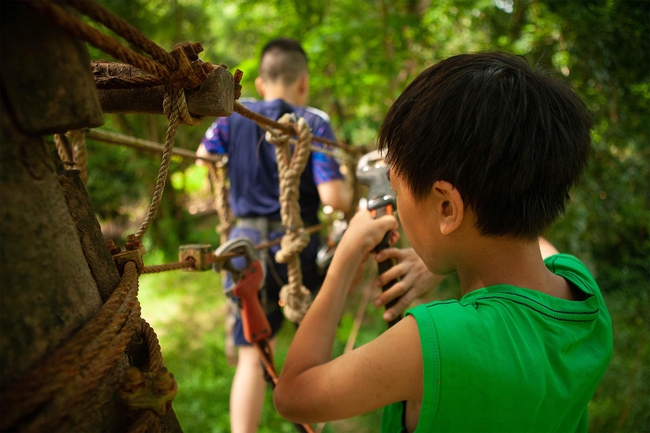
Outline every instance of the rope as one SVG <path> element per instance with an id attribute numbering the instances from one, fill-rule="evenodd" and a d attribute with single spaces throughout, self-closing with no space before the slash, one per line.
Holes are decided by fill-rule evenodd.
<path id="1" fill-rule="evenodd" d="M 288 276 L 288 284 L 284 285 L 280 292 L 280 301 L 284 308 L 284 314 L 291 322 L 300 323 L 311 303 L 311 294 L 307 288 L 302 285 L 302 274 L 299 254 L 309 242 L 309 235 L 304 231 L 303 222 L 300 215 L 299 194 L 300 176 L 305 167 L 310 155 L 310 144 L 312 137 L 310 127 L 303 118 L 299 118 L 296 125 L 298 130 L 298 142 L 292 155 L 289 143 L 291 136 L 287 135 L 276 135 L 267 131 L 266 140 L 276 145 L 276 156 L 280 181 L 279 186 L 282 224 L 285 228 L 285 233 L 281 240 L 281 249 L 277 252 L 275 257 L 277 262 L 287 264 Z M 285 114 L 278 122 L 288 125 L 293 115 Z"/>
<path id="2" fill-rule="evenodd" d="M 231 229 L 233 217 L 232 210 L 229 205 L 228 196 L 228 191 L 226 183 L 227 175 L 225 165 L 219 166 L 216 164 L 211 164 L 208 166 L 209 170 L 209 176 L 214 190 L 216 211 L 220 222 L 216 229 L 220 236 L 220 241 L 224 241 L 227 239 Z"/>
<path id="3" fill-rule="evenodd" d="M 178 68 L 178 63 L 175 58 L 151 40 L 145 36 L 137 29 L 125 21 L 95 2 L 91 2 L 86 0 L 78 1 L 72 1 L 68 0 L 66 3 L 96 21 L 102 24 L 131 43 L 135 46 L 151 56 L 155 60 L 164 65 L 170 70 L 174 70 Z"/>
<path id="4" fill-rule="evenodd" d="M 234 101 L 234 111 L 243 116 L 252 120 L 264 129 L 268 129 L 264 127 L 271 127 L 288 134 L 294 135 L 295 131 L 291 125 L 281 123 L 281 121 L 275 121 L 260 114 L 250 110 L 244 105 L 238 101 Z M 342 149 L 352 155 L 358 156 L 365 153 L 365 149 L 351 146 L 322 137 L 313 136 L 312 140 Z"/>
<path id="5" fill-rule="evenodd" d="M 2 410 L 0 414 L 0 422 L 4 429 L 10 428 L 22 418 L 51 400 L 35 419 L 30 422 L 27 431 L 45 431 L 72 410 L 75 403 L 81 400 L 86 393 L 95 387 L 124 351 L 136 328 L 140 313 L 140 308 L 137 300 L 138 284 L 138 276 L 135 264 L 130 262 L 125 265 L 123 277 L 114 292 L 93 318 L 88 321 L 76 335 L 35 368 L 13 384 L 3 395 Z"/>
<path id="6" fill-rule="evenodd" d="M 74 153 L 71 145 L 65 134 L 54 134 L 54 140 L 57 150 L 57 152 L 61 160 L 67 167 L 68 163 L 73 163 L 74 159 Z"/>
<path id="7" fill-rule="evenodd" d="M 110 144 L 122 145 L 140 150 L 160 153 L 164 153 L 164 145 L 152 141 L 140 139 L 122 134 L 96 129 L 86 130 L 86 138 L 104 142 Z M 225 165 L 225 157 L 219 156 L 199 156 L 194 152 L 187 149 L 173 147 L 172 154 L 180 156 L 184 158 L 193 159 L 199 159 L 219 167 Z"/>
<path id="8" fill-rule="evenodd" d="M 191 269 L 195 267 L 193 260 L 191 258 L 181 262 L 174 262 L 165 264 L 146 266 L 142 269 L 142 274 L 149 274 L 186 269 Z M 235 251 L 216 256 L 212 256 L 212 260 L 216 262 L 223 262 L 242 255 L 245 253 Z M 271 241 L 262 242 L 254 247 L 256 251 L 268 249 L 272 246 L 281 244 L 282 238 Z M 312 233 L 317 232 L 326 227 L 329 224 L 318 224 L 305 229 L 305 233 L 311 234 Z"/>
<path id="9" fill-rule="evenodd" d="M 117 59 L 130 64 L 159 78 L 164 79 L 168 78 L 171 74 L 170 70 L 156 62 L 122 45 L 117 41 L 83 22 L 80 18 L 69 12 L 61 6 L 50 0 L 28 1 L 27 3 L 33 8 L 44 16 L 54 21 L 54 23 L 63 28 L 76 38 L 87 42 Z"/>
<path id="10" fill-rule="evenodd" d="M 184 93 L 183 89 L 167 90 L 164 101 L 164 112 L 169 121 L 163 153 L 162 159 L 154 192 L 149 210 L 141 226 L 135 234 L 136 240 L 141 240 L 144 235 L 151 225 L 160 205 L 164 188 L 168 174 L 176 131 L 180 120 L 191 125 L 197 125 L 201 123 L 203 118 L 198 119 L 191 116 L 188 112 Z"/>
<path id="11" fill-rule="evenodd" d="M 88 179 L 87 167 L 88 157 L 85 136 L 85 132 L 81 130 L 68 131 L 68 133 L 72 142 L 72 146 L 74 153 L 74 161 L 80 172 L 81 179 L 86 186 Z"/>
<path id="12" fill-rule="evenodd" d="M 84 184 L 87 184 L 88 177 L 87 170 L 87 166 L 88 158 L 84 131 L 69 131 L 65 134 L 54 134 L 54 140 L 58 154 L 66 169 L 78 169 L 80 172 L 80 176 Z"/>
<path id="13" fill-rule="evenodd" d="M 113 76 L 103 77 L 95 77 L 95 83 L 98 89 L 129 89 L 160 86 L 164 83 L 155 77 L 148 75 L 142 75 L 144 76 L 120 77 Z"/>
<path id="14" fill-rule="evenodd" d="M 193 259 L 188 259 L 181 262 L 177 262 L 165 264 L 146 266 L 143 269 L 142 274 L 149 274 L 165 272 L 169 271 L 187 269 L 191 269 L 195 267 L 195 263 Z"/>

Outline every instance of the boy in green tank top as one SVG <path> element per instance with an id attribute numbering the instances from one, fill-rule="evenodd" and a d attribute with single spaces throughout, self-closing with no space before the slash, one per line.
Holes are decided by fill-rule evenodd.
<path id="1" fill-rule="evenodd" d="M 581 99 L 566 85 L 533 68 L 520 58 L 500 52 L 453 56 L 425 70 L 406 89 L 390 109 L 380 131 L 379 148 L 384 152 L 403 227 L 413 252 L 390 249 L 376 255 L 378 261 L 396 257 L 400 263 L 378 279 L 380 284 L 400 275 L 404 279 L 378 298 L 377 306 L 401 295 L 402 302 L 385 313 L 388 321 L 416 294 L 445 276 L 456 272 L 460 278 L 461 300 L 428 303 L 409 310 L 405 318 L 371 342 L 332 360 L 332 346 L 345 301 L 360 266 L 388 231 L 396 231 L 398 222 L 392 215 L 374 219 L 363 209 L 354 216 L 336 251 L 322 287 L 293 340 L 273 397 L 278 412 L 289 420 L 302 423 L 322 422 L 350 417 L 383 407 L 382 432 L 498 432 L 587 431 L 587 405 L 613 354 L 611 321 L 598 286 L 586 268 L 577 258 L 559 253 L 545 242 L 540 252 L 540 236 L 564 210 L 572 187 L 582 174 L 590 149 L 590 117 Z"/>

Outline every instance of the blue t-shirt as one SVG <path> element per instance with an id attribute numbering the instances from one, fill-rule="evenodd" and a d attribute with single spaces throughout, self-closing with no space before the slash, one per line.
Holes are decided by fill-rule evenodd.
<path id="1" fill-rule="evenodd" d="M 274 146 L 264 139 L 265 131 L 251 120 L 236 113 L 228 117 L 218 118 L 207 131 L 202 142 L 208 152 L 228 155 L 230 186 L 230 203 L 235 217 L 266 217 L 272 220 L 280 220 L 279 185 L 278 172 Z M 317 213 L 320 206 L 317 184 L 342 178 L 337 161 L 332 156 L 313 151 L 301 177 L 300 190 L 301 217 L 307 226 L 319 223 Z M 294 113 L 308 123 L 314 136 L 335 140 L 327 115 L 319 110 L 308 107 L 293 106 L 280 99 L 270 101 L 241 101 L 247 108 L 268 118 L 276 120 L 286 113 Z M 313 142 L 314 146 L 323 147 L 319 142 Z"/>

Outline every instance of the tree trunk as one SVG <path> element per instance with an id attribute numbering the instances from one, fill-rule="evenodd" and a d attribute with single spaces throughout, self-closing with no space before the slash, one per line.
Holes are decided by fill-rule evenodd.
<path id="1" fill-rule="evenodd" d="M 120 282 L 120 277 L 103 238 L 88 195 L 76 171 L 56 170 L 58 157 L 42 134 L 99 126 L 103 118 L 86 48 L 32 10 L 25 2 L 0 2 L 2 64 L 2 91 L 0 95 L 0 264 L 0 417 L 11 417 L 8 408 L 21 407 L 11 390 L 48 368 L 48 358 L 76 335 L 99 310 Z M 132 365 L 146 365 L 148 353 L 140 331 L 136 331 L 126 353 L 117 354 L 117 360 L 104 371 L 98 384 L 84 393 L 56 424 L 47 426 L 47 432 L 84 432 L 125 431 L 140 410 L 130 410 L 118 395 L 125 370 Z M 10 424 L 3 423 L 2 430 L 19 431 L 49 408 L 58 393 L 51 398 L 38 404 Z M 160 423 L 162 431 L 181 431 L 174 412 L 170 409 Z M 86 381 L 85 369 L 72 379 Z"/>

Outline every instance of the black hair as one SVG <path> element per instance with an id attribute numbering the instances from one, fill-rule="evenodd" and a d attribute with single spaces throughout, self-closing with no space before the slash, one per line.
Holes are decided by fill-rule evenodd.
<path id="1" fill-rule="evenodd" d="M 482 235 L 536 239 L 564 211 L 570 190 L 583 173 L 591 148 L 591 118 L 584 104 L 568 85 L 530 66 L 523 58 L 500 52 L 455 55 L 423 71 L 406 89 L 389 110 L 379 134 L 379 148 L 386 152 L 386 160 L 395 172 L 402 177 L 417 201 L 430 193 L 435 181 L 442 180 L 451 183 L 460 193 L 464 202 L 477 216 L 477 227 Z"/>
<path id="2" fill-rule="evenodd" d="M 259 72 L 262 79 L 266 81 L 273 82 L 280 80 L 286 85 L 292 84 L 304 74 L 308 72 L 307 64 L 308 58 L 306 53 L 298 41 L 290 38 L 278 38 L 269 42 L 263 47 L 260 62 Z"/>

